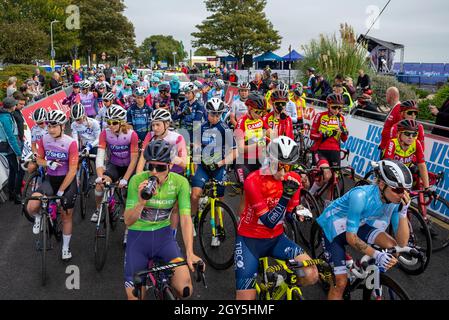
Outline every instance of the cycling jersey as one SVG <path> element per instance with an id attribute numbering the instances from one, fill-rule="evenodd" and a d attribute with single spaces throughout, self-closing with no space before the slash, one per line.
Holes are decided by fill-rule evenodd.
<path id="1" fill-rule="evenodd" d="M 266 144 L 265 131 L 268 130 L 268 125 L 261 119 L 251 119 L 250 115 L 246 114 L 239 120 L 235 131 L 236 137 L 238 137 L 245 140 L 245 145 L 250 145 L 257 144 L 261 147 L 264 147 Z M 258 159 L 260 154 L 262 154 L 262 148 L 257 148 L 257 152 L 251 152 L 249 155 L 246 151 L 244 154 L 244 159 Z"/>
<path id="2" fill-rule="evenodd" d="M 134 130 L 137 134 L 140 141 L 143 141 L 150 129 L 151 123 L 150 118 L 151 120 L 151 114 L 153 109 L 145 104 L 143 107 L 138 107 L 136 103 L 128 109 L 127 114 L 127 120 L 128 124 L 132 125 Z"/>
<path id="3" fill-rule="evenodd" d="M 208 100 L 212 99 L 213 98 L 218 98 L 222 100 L 224 100 L 225 94 L 224 90 L 217 90 L 216 88 L 212 88 L 208 93 Z"/>
<path id="4" fill-rule="evenodd" d="M 48 130 L 46 126 L 43 128 L 37 125 L 36 125 L 31 128 L 31 141 L 32 143 L 36 143 L 38 140 L 42 139 L 43 136 L 48 133 Z"/>
<path id="5" fill-rule="evenodd" d="M 169 97 L 163 98 L 160 96 L 156 98 L 155 99 L 152 105 L 153 109 L 161 108 L 165 108 L 171 111 L 172 110 L 173 110 L 174 105 L 174 101 Z"/>
<path id="6" fill-rule="evenodd" d="M 80 93 L 80 102 L 85 108 L 86 115 L 90 117 L 95 116 L 96 116 L 97 112 L 95 108 L 95 97 L 93 93 L 92 92 L 88 92 L 86 95 L 82 93 Z"/>
<path id="7" fill-rule="evenodd" d="M 111 163 L 117 166 L 121 167 L 130 165 L 131 157 L 131 153 L 138 153 L 138 138 L 137 134 L 132 130 L 128 130 L 127 134 L 120 132 L 119 135 L 113 133 L 109 128 L 104 130 L 100 134 L 98 147 L 105 150 L 108 148 L 110 155 L 109 159 Z"/>
<path id="8" fill-rule="evenodd" d="M 92 148 L 97 146 L 99 142 L 99 136 L 101 131 L 100 129 L 100 125 L 97 120 L 89 118 L 81 124 L 76 121 L 71 124 L 72 136 L 77 142 L 81 142 L 80 148 L 87 146 L 87 144 L 90 144 Z"/>
<path id="9" fill-rule="evenodd" d="M 287 117 L 285 120 L 281 120 L 275 115 L 274 110 L 263 117 L 263 120 L 268 128 L 272 129 L 276 134 L 277 132 L 277 136 L 287 136 L 291 138 L 292 139 L 294 139 L 293 129 L 293 125 L 291 117 Z"/>
<path id="10" fill-rule="evenodd" d="M 298 117 L 296 104 L 294 103 L 295 102 L 289 101 L 286 106 L 286 111 L 288 115 L 291 119 L 294 124 L 296 124 L 298 121 Z"/>
<path id="11" fill-rule="evenodd" d="M 418 134 L 417 138 L 420 142 L 423 149 L 424 151 L 425 149 L 425 144 L 424 140 L 425 136 L 424 128 L 422 124 L 418 124 Z M 398 137 L 398 124 L 396 124 L 391 128 L 390 139 L 394 139 Z"/>
<path id="12" fill-rule="evenodd" d="M 62 101 L 62 105 L 68 105 L 70 107 L 74 105 L 75 104 L 80 103 L 80 93 L 76 94 L 77 93 L 73 92 L 69 96 Z"/>
<path id="13" fill-rule="evenodd" d="M 298 121 L 302 120 L 303 119 L 303 115 L 306 108 L 306 102 L 304 98 L 303 97 L 299 98 L 298 99 L 294 93 L 290 93 L 290 101 L 294 103 L 296 107 L 297 113 L 297 117 Z"/>
<path id="14" fill-rule="evenodd" d="M 401 162 L 409 168 L 412 164 L 420 164 L 425 162 L 424 152 L 420 140 L 415 140 L 412 144 L 407 150 L 403 150 L 397 138 L 389 141 L 384 152 L 384 159 L 390 159 L 397 160 Z"/>
<path id="15" fill-rule="evenodd" d="M 167 179 L 162 185 L 158 187 L 157 192 L 146 204 L 141 214 L 141 216 L 133 225 L 129 227 L 129 230 L 142 231 L 155 231 L 161 229 L 170 225 L 170 217 L 174 206 L 177 201 L 180 215 L 190 216 L 191 212 L 190 201 L 190 186 L 188 180 L 184 177 L 178 174 L 170 172 Z M 144 181 L 148 180 L 150 176 L 149 172 L 143 172 L 132 177 L 128 185 L 128 197 L 126 203 L 126 209 L 133 209 L 139 204 L 138 191 L 139 185 Z"/>
<path id="16" fill-rule="evenodd" d="M 376 185 L 370 185 L 368 186 L 357 187 L 352 189 L 342 197 L 332 202 L 316 220 L 323 230 L 327 239 L 331 242 L 339 235 L 345 232 L 356 234 L 361 226 L 367 224 L 372 227 L 385 231 L 391 222 L 396 233 L 399 221 L 399 216 L 398 212 L 399 204 L 387 204 L 382 202 L 379 187 Z"/>
<path id="17" fill-rule="evenodd" d="M 234 100 L 231 107 L 231 112 L 234 114 L 237 121 L 245 115 L 248 111 L 248 109 L 244 101 L 243 101 L 239 99 L 238 100 Z"/>
<path id="18" fill-rule="evenodd" d="M 221 121 L 214 125 L 213 125 L 208 121 L 201 126 L 201 142 L 202 158 L 205 163 L 210 163 L 214 162 L 217 163 L 222 160 L 237 147 L 234 139 L 233 132 L 226 124 Z"/>
<path id="19" fill-rule="evenodd" d="M 272 229 L 268 228 L 260 221 L 260 217 L 269 211 L 276 207 L 283 193 L 283 186 L 282 181 L 278 181 L 270 174 L 269 169 L 260 169 L 250 174 L 245 181 L 244 185 L 245 201 L 245 208 L 241 216 L 240 223 L 238 227 L 238 235 L 251 238 L 271 239 L 280 236 L 283 232 L 283 219 Z M 299 188 L 287 205 L 286 212 L 292 212 L 300 203 L 300 192 L 301 188 Z M 291 177 L 300 182 L 301 178 L 296 172 L 290 172 L 286 174 L 285 179 Z"/>
<path id="20" fill-rule="evenodd" d="M 196 99 L 193 103 L 188 102 L 190 101 L 185 101 L 181 103 L 178 109 L 178 112 L 173 114 L 172 117 L 174 121 L 180 120 L 180 124 L 182 128 L 184 128 L 189 131 L 190 141 L 193 141 L 193 122 L 200 122 L 202 123 L 205 119 L 205 110 L 203 105 L 198 102 Z M 191 110 L 187 111 L 188 107 Z"/>
<path id="21" fill-rule="evenodd" d="M 158 97 L 159 95 L 159 89 L 156 87 L 151 87 L 148 92 L 150 96 L 154 99 Z"/>
<path id="22" fill-rule="evenodd" d="M 106 115 L 106 111 L 107 111 L 109 107 L 104 107 L 99 110 L 97 115 L 95 119 L 96 119 L 100 126 L 101 130 L 102 130 L 105 128 L 107 128 Z"/>
<path id="23" fill-rule="evenodd" d="M 394 108 L 393 108 L 384 124 L 383 130 L 381 136 L 381 142 L 379 148 L 379 149 L 383 150 L 385 149 L 390 138 L 391 130 L 392 127 L 396 124 L 402 119 L 401 112 L 400 102 L 398 102 Z"/>
<path id="24" fill-rule="evenodd" d="M 53 161 L 57 162 L 61 165 L 54 170 L 47 166 L 47 175 L 52 176 L 63 176 L 67 175 L 70 165 L 78 165 L 78 152 L 77 143 L 74 139 L 67 135 L 63 135 L 61 138 L 55 139 L 51 135 L 47 133 L 38 142 L 38 153 L 39 157 L 47 160 L 48 161 Z"/>
<path id="25" fill-rule="evenodd" d="M 343 131 L 347 131 L 343 115 L 333 116 L 327 111 L 319 114 L 315 116 L 311 130 L 310 138 L 315 141 L 315 142 L 311 149 L 312 151 L 323 150 L 330 150 L 341 151 L 340 140 L 344 142 L 348 139 L 348 135 Z M 342 132 L 332 137 L 323 138 L 323 134 L 328 134 L 339 128 Z"/>
<path id="26" fill-rule="evenodd" d="M 265 96 L 265 99 L 267 103 L 267 110 L 270 110 L 271 111 L 273 106 L 272 105 L 271 98 L 273 91 L 274 90 L 268 90 L 268 91 Z"/>
<path id="27" fill-rule="evenodd" d="M 166 136 L 162 139 L 167 142 L 171 145 L 175 145 L 177 148 L 177 157 L 184 159 L 187 157 L 187 149 L 185 140 L 183 136 L 173 131 L 168 131 Z M 145 150 L 148 145 L 155 137 L 153 132 L 149 132 L 146 137 L 141 148 Z M 178 165 L 174 165 L 171 171 L 180 174 L 184 174 L 184 169 Z"/>

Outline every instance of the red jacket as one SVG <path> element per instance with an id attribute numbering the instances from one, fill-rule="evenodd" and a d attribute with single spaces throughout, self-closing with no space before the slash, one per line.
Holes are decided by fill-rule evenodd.
<path id="1" fill-rule="evenodd" d="M 402 120 L 400 104 L 402 103 L 398 102 L 389 115 L 385 123 L 383 128 L 381 142 L 379 147 L 382 151 L 386 148 L 387 144 L 390 139 L 391 129 L 395 124 Z"/>
<path id="2" fill-rule="evenodd" d="M 292 139 L 294 139 L 293 127 L 292 119 L 288 115 L 287 119 L 283 120 L 278 119 L 275 117 L 274 110 L 263 117 L 263 120 L 267 127 L 274 130 L 277 130 L 277 135 L 280 136 L 286 136 Z"/>

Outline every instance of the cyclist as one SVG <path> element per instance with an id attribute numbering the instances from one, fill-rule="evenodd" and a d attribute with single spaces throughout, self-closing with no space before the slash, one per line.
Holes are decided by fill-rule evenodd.
<path id="1" fill-rule="evenodd" d="M 173 110 L 174 106 L 174 101 L 172 101 L 170 93 L 170 86 L 167 84 L 163 83 L 158 86 L 159 94 L 159 95 L 156 99 L 155 98 L 152 106 L 154 110 L 155 109 L 163 108 L 169 111 Z"/>
<path id="2" fill-rule="evenodd" d="M 121 76 L 116 76 L 115 81 L 115 83 L 113 87 L 111 92 L 116 96 L 119 97 L 121 95 L 121 91 L 124 89 L 123 82 L 123 77 Z"/>
<path id="3" fill-rule="evenodd" d="M 208 92 L 208 101 L 213 98 L 218 98 L 222 100 L 224 100 L 225 96 L 225 92 L 224 90 L 225 86 L 225 82 L 221 79 L 217 79 L 214 83 L 214 87 Z"/>
<path id="4" fill-rule="evenodd" d="M 417 104 L 416 101 L 410 100 L 402 103 L 401 103 L 400 107 L 402 120 L 416 120 L 416 119 L 418 115 L 419 109 Z M 418 137 L 417 137 L 420 142 L 423 149 L 424 150 L 425 150 L 425 146 L 424 139 L 425 136 L 424 129 L 423 125 L 417 123 L 418 127 Z M 398 124 L 396 124 L 392 127 L 391 132 L 390 139 L 395 139 L 398 135 Z"/>
<path id="5" fill-rule="evenodd" d="M 399 161 L 391 160 L 383 160 L 378 163 L 373 163 L 376 177 L 376 184 L 372 185 L 353 188 L 342 197 L 332 202 L 316 220 L 324 231 L 323 244 L 326 259 L 333 268 L 335 276 L 335 283 L 330 288 L 328 299 L 333 300 L 342 299 L 347 282 L 346 254 L 345 246 L 349 244 L 353 248 L 362 253 L 372 257 L 376 260 L 376 264 L 383 269 L 388 270 L 397 263 L 397 259 L 390 254 L 373 249 L 370 245 L 375 244 L 383 248 L 390 248 L 398 245 L 403 247 L 407 245 L 409 238 L 409 231 L 407 215 L 407 210 L 410 204 L 409 190 L 412 186 L 412 175 L 409 169 Z M 391 222 L 395 235 L 393 239 L 386 231 Z"/>
<path id="6" fill-rule="evenodd" d="M 127 122 L 137 134 L 140 142 L 144 140 L 150 129 L 150 122 L 151 114 L 153 109 L 145 103 L 145 99 L 147 95 L 146 90 L 142 87 L 138 87 L 135 92 L 136 102 L 128 109 L 127 114 Z"/>
<path id="7" fill-rule="evenodd" d="M 117 105 L 113 105 L 106 111 L 106 120 L 109 128 L 104 129 L 100 134 L 99 142 L 96 160 L 96 168 L 97 174 L 95 194 L 96 198 L 96 209 L 91 218 L 91 222 L 97 222 L 99 209 L 103 197 L 104 189 L 103 183 L 106 181 L 110 183 L 119 181 L 119 188 L 123 188 L 127 186 L 129 181 L 135 170 L 138 158 L 138 136 L 136 132 L 132 130 L 126 122 L 126 110 Z M 109 155 L 107 164 L 105 163 L 106 149 Z"/>
<path id="8" fill-rule="evenodd" d="M 304 122 L 303 118 L 305 110 L 306 110 L 306 102 L 305 97 L 306 97 L 303 89 L 303 85 L 301 82 L 297 82 L 294 89 L 290 93 L 289 97 L 290 101 L 289 103 L 293 103 L 295 105 L 297 113 L 297 124 L 301 126 Z"/>
<path id="9" fill-rule="evenodd" d="M 281 82 L 271 95 L 270 100 L 273 106 L 273 111 L 264 116 L 263 120 L 274 135 L 275 136 L 287 136 L 294 140 L 293 127 L 293 121 L 288 112 L 286 108 L 289 101 L 289 94 L 287 86 Z M 294 119 L 297 120 L 296 109 L 294 105 L 289 111 L 292 113 Z"/>
<path id="10" fill-rule="evenodd" d="M 75 104 L 71 110 L 71 118 L 75 121 L 73 121 L 71 126 L 72 136 L 78 144 L 78 150 L 82 151 L 83 154 L 97 154 L 97 148 L 99 141 L 100 131 L 101 133 L 100 125 L 96 119 L 87 118 L 83 104 Z"/>
<path id="11" fill-rule="evenodd" d="M 339 167 L 341 162 L 341 141 L 345 142 L 348 138 L 348 130 L 345 123 L 345 119 L 341 112 L 344 106 L 344 100 L 342 96 L 338 94 L 330 94 L 327 98 L 328 111 L 320 113 L 315 116 L 311 130 L 310 138 L 315 141 L 310 151 L 315 152 L 314 159 L 317 167 L 320 168 Z M 309 191 L 313 194 L 329 181 L 332 176 L 331 170 L 324 170 L 322 179 L 315 181 L 315 182 Z"/>
<path id="12" fill-rule="evenodd" d="M 95 98 L 94 93 L 90 91 L 91 83 L 87 80 L 81 84 L 81 87 L 82 91 L 80 95 L 80 100 L 79 102 L 85 107 L 86 113 L 88 117 L 92 118 L 96 116 L 97 112 L 95 108 Z"/>
<path id="13" fill-rule="evenodd" d="M 98 112 L 103 106 L 103 95 L 108 92 L 106 86 L 103 82 L 100 82 L 96 84 L 96 89 L 94 92 L 95 98 L 95 108 L 97 115 L 98 113 Z"/>
<path id="14" fill-rule="evenodd" d="M 116 99 L 114 93 L 110 92 L 108 92 L 103 95 L 103 108 L 100 109 L 95 119 L 99 122 L 101 130 L 102 130 L 107 127 L 106 121 L 105 120 L 105 116 L 106 112 L 113 104 Z"/>
<path id="15" fill-rule="evenodd" d="M 424 189 L 429 189 L 429 176 L 425 160 L 423 147 L 420 141 L 416 139 L 418 137 L 419 125 L 415 120 L 402 120 L 397 125 L 398 134 L 396 138 L 390 140 L 387 144 L 383 158 L 386 159 L 391 159 L 398 160 L 409 168 L 414 175 L 420 175 Z M 418 179 L 414 179 L 415 183 Z"/>
<path id="16" fill-rule="evenodd" d="M 196 86 L 192 83 L 188 83 L 183 89 L 187 100 L 181 103 L 176 113 L 173 114 L 173 120 L 177 121 L 180 120 L 180 126 L 188 131 L 190 140 L 189 143 L 193 142 L 193 132 L 197 127 L 194 128 L 195 122 L 202 123 L 204 118 L 204 106 L 196 100 L 195 92 Z"/>
<path id="17" fill-rule="evenodd" d="M 46 125 L 47 115 L 47 111 L 42 108 L 37 108 L 33 113 L 32 117 L 35 124 L 31 129 L 31 146 L 32 152 L 37 159 L 37 144 L 39 140 L 41 140 L 44 135 L 48 133 L 47 124 Z M 30 162 L 27 169 L 30 174 L 37 169 L 37 163 Z"/>
<path id="18" fill-rule="evenodd" d="M 203 192 L 205 185 L 210 179 L 214 179 L 218 181 L 224 181 L 226 177 L 226 165 L 233 163 L 237 156 L 237 151 L 233 133 L 225 123 L 220 120 L 225 108 L 224 102 L 218 98 L 213 98 L 206 103 L 206 108 L 208 115 L 208 119 L 201 127 L 201 146 L 194 143 L 194 150 L 201 150 L 201 155 L 195 153 L 194 158 L 194 162 L 198 164 L 192 182 L 192 191 L 191 195 L 192 213 L 195 217 L 197 223 L 197 213 L 199 204 L 199 200 Z M 225 188 L 219 185 L 218 190 L 218 197 L 224 198 Z M 212 246 L 219 246 L 218 237 L 212 238 Z"/>
<path id="19" fill-rule="evenodd" d="M 177 75 L 173 75 L 169 83 L 170 87 L 170 91 L 171 97 L 174 102 L 175 105 L 178 105 L 178 100 L 179 94 L 181 90 L 181 84 Z"/>
<path id="20" fill-rule="evenodd" d="M 237 296 L 237 300 L 255 300 L 256 296 L 255 284 L 259 265 L 259 259 L 265 257 L 271 257 L 282 260 L 290 260 L 303 261 L 311 259 L 302 249 L 284 234 L 283 220 L 292 213 L 300 203 L 301 179 L 297 173 L 291 171 L 292 167 L 299 160 L 299 146 L 290 138 L 282 136 L 269 143 L 267 155 L 269 160 L 269 165 L 250 174 L 244 184 L 244 189 L 246 204 L 239 223 L 235 249 L 235 268 Z M 306 277 L 298 279 L 302 286 L 314 284 L 318 279 L 317 268 L 313 266 L 304 269 Z"/>
<path id="21" fill-rule="evenodd" d="M 171 212 L 176 202 L 178 203 L 186 257 L 187 266 L 182 266 L 175 269 L 171 284 L 179 298 L 189 298 L 192 293 L 192 284 L 189 273 L 189 269 L 194 272 L 193 263 L 202 260 L 193 253 L 193 230 L 190 206 L 190 187 L 186 178 L 170 171 L 173 146 L 163 140 L 153 140 L 145 149 L 144 154 L 147 171 L 134 175 L 129 184 L 128 194 L 125 213 L 125 222 L 129 230 L 125 259 L 125 289 L 129 300 L 135 299 L 132 293 L 134 285 L 133 280 L 133 273 L 146 269 L 150 260 L 156 261 L 161 260 L 165 263 L 185 261 L 170 227 L 170 218 Z M 153 176 L 157 178 L 157 187 L 150 200 L 146 202 L 141 195 L 143 190 L 148 184 L 148 179 Z"/>
<path id="22" fill-rule="evenodd" d="M 248 98 L 251 86 L 248 82 L 243 82 L 238 87 L 239 91 L 239 95 L 237 99 L 232 102 L 231 108 L 230 121 L 231 125 L 235 128 L 240 118 L 244 116 L 247 113 L 248 109 L 245 103 L 247 103 L 246 102 Z"/>
<path id="23" fill-rule="evenodd" d="M 68 107 L 69 108 L 75 104 L 80 102 L 80 90 L 81 84 L 78 82 L 77 82 L 72 85 L 73 90 L 71 94 L 61 102 L 61 104 Z"/>
<path id="24" fill-rule="evenodd" d="M 153 76 L 151 79 L 151 86 L 148 92 L 150 96 L 151 96 L 153 100 L 159 95 L 159 91 L 158 87 L 161 81 L 160 82 L 160 78 Z"/>
<path id="25" fill-rule="evenodd" d="M 75 140 L 64 133 L 65 126 L 67 118 L 64 112 L 59 110 L 53 110 L 48 113 L 47 120 L 48 134 L 46 134 L 38 141 L 37 158 L 37 164 L 46 168 L 46 178 L 35 193 L 31 196 L 36 197 L 44 195 L 51 196 L 55 195 L 60 197 L 64 196 L 65 200 L 62 206 L 63 239 L 62 254 L 62 260 L 66 261 L 72 259 L 72 254 L 70 250 L 70 242 L 72 234 L 72 216 L 75 205 L 77 194 L 77 186 L 76 175 L 78 163 L 78 153 L 77 144 Z M 33 234 L 39 234 L 40 230 L 41 218 L 46 218 L 39 215 L 40 205 L 40 201 L 29 201 L 27 209 L 31 216 L 35 216 L 35 222 L 33 228 Z"/>

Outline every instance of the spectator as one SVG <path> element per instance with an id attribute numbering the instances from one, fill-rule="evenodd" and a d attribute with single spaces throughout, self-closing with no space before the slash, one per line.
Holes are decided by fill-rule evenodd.
<path id="1" fill-rule="evenodd" d="M 306 73 L 309 79 L 308 78 L 308 83 L 306 87 L 305 86 L 307 97 L 312 98 L 316 97 L 315 96 L 314 92 L 316 92 L 317 81 L 316 79 L 315 72 L 316 72 L 314 68 L 313 67 L 309 67 Z"/>
<path id="2" fill-rule="evenodd" d="M 449 97 L 445 102 L 440 109 L 433 105 L 429 106 L 431 112 L 435 117 L 436 115 L 436 120 L 435 124 L 441 126 L 448 128 L 448 130 L 441 129 L 437 128 L 432 129 L 432 134 L 433 134 L 449 138 Z"/>
<path id="3" fill-rule="evenodd" d="M 16 100 L 17 104 L 15 110 L 12 114 L 16 122 L 18 131 L 18 137 L 20 150 L 22 155 L 25 138 L 25 131 L 27 127 L 26 122 L 23 116 L 22 111 L 26 104 L 26 97 L 23 95 L 19 95 Z M 16 204 L 20 203 L 22 199 L 20 198 L 22 182 L 25 173 L 23 169 L 19 166 L 17 175 L 16 179 L 16 183 L 14 192 L 16 196 Z"/>
<path id="4" fill-rule="evenodd" d="M 262 76 L 260 73 L 256 73 L 255 75 L 255 79 L 254 80 L 250 82 L 251 90 L 252 91 L 259 91 L 257 92 L 263 93 L 264 91 L 265 85 L 263 81 L 262 80 Z"/>
<path id="5" fill-rule="evenodd" d="M 79 68 L 79 71 L 80 81 L 83 81 L 85 76 L 84 70 L 81 66 L 81 68 Z"/>
<path id="6" fill-rule="evenodd" d="M 3 100 L 3 106 L 0 110 L 0 153 L 4 155 L 8 160 L 9 168 L 8 186 L 9 194 L 9 200 L 13 201 L 17 204 L 21 203 L 21 199 L 18 195 L 20 194 L 21 183 L 17 185 L 17 181 L 19 166 L 19 162 L 21 158 L 21 150 L 18 138 L 18 128 L 15 120 L 12 114 L 14 112 L 18 101 L 11 97 L 8 97 Z"/>
<path id="7" fill-rule="evenodd" d="M 239 79 L 237 75 L 236 76 L 236 71 L 235 69 L 231 69 L 228 80 L 229 80 L 229 81 L 232 86 L 236 86 L 238 85 L 238 81 Z"/>
<path id="8" fill-rule="evenodd" d="M 110 65 L 108 64 L 106 64 L 105 69 L 104 68 L 103 72 L 105 76 L 105 80 L 110 84 L 111 84 L 111 78 L 113 71 L 110 67 Z"/>
<path id="9" fill-rule="evenodd" d="M 31 97 L 33 98 L 31 100 L 37 101 L 38 100 L 41 98 L 41 92 L 37 89 L 36 84 L 37 83 L 33 80 L 29 80 L 25 82 L 27 87 L 26 94 Z M 19 100 L 17 99 L 19 98 L 15 97 L 16 100 Z"/>
<path id="10" fill-rule="evenodd" d="M 75 83 L 77 83 L 81 81 L 81 77 L 78 69 L 76 69 L 73 75 L 73 77 L 72 81 Z"/>
<path id="11" fill-rule="evenodd" d="M 352 99 L 356 98 L 355 97 L 356 92 L 356 88 L 354 86 L 353 79 L 350 77 L 346 77 L 344 82 L 343 84 L 346 88 L 349 94 L 351 95 Z"/>
<path id="12" fill-rule="evenodd" d="M 400 107 L 401 103 L 399 99 L 400 97 L 399 90 L 395 87 L 391 87 L 387 89 L 386 96 L 386 100 L 391 109 L 391 111 L 388 116 L 382 131 L 382 138 L 381 143 L 379 147 L 382 151 L 386 146 L 389 140 L 391 129 L 393 126 L 401 120 L 401 109 Z"/>
<path id="13" fill-rule="evenodd" d="M 318 96 L 317 93 L 320 92 L 319 100 L 326 101 L 327 96 L 332 93 L 332 88 L 327 80 L 321 75 L 316 74 L 317 85 L 315 91 L 312 93 L 316 96 Z"/>
<path id="14" fill-rule="evenodd" d="M 50 82 L 50 89 L 53 90 L 58 91 L 54 89 L 56 89 L 60 88 L 62 85 L 61 77 L 59 73 L 54 71 L 53 76 Z"/>
<path id="15" fill-rule="evenodd" d="M 371 89 L 371 80 L 369 76 L 370 75 L 365 74 L 364 70 L 360 68 L 359 72 L 359 76 L 357 82 L 357 86 L 356 84 L 357 89 L 365 90 L 370 89 Z"/>
<path id="16" fill-rule="evenodd" d="M 35 72 L 35 76 L 37 76 L 41 87 L 44 88 L 45 86 L 45 77 L 41 74 L 40 69 L 36 68 Z"/>
<path id="17" fill-rule="evenodd" d="M 354 114 L 355 115 L 375 120 L 383 122 L 385 121 L 386 116 L 382 114 L 382 113 L 372 101 L 372 97 L 369 93 L 365 93 L 360 97 L 359 98 L 358 97 L 356 110 Z M 365 112 L 365 111 L 369 111 L 370 112 Z M 374 113 L 371 112 L 376 112 Z"/>
<path id="18" fill-rule="evenodd" d="M 7 97 L 12 97 L 12 96 L 17 90 L 17 78 L 15 77 L 10 77 L 8 80 L 7 85 L 8 85 L 6 93 L 7 93 Z"/>

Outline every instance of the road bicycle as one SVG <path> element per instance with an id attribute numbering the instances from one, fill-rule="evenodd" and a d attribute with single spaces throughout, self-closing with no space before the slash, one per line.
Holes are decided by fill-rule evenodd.
<path id="1" fill-rule="evenodd" d="M 133 278 L 134 285 L 133 294 L 139 300 L 144 300 L 145 294 L 150 289 L 155 300 L 177 300 L 177 299 L 170 284 L 170 281 L 174 273 L 173 269 L 182 266 L 187 265 L 187 261 L 181 261 L 183 262 L 164 264 L 154 264 L 150 261 L 150 266 L 148 270 L 141 271 L 136 273 Z M 207 288 L 206 280 L 204 272 L 205 270 L 205 264 L 201 261 L 194 264 L 196 271 L 196 282 L 202 281 L 205 288 Z"/>
<path id="2" fill-rule="evenodd" d="M 92 167 L 91 160 L 95 159 L 97 155 L 92 155 L 88 153 L 82 153 L 82 151 L 79 155 L 79 168 L 77 173 L 78 185 L 78 190 L 80 205 L 80 211 L 81 217 L 84 221 L 87 211 L 87 203 L 90 196 L 90 191 L 92 191 L 92 184 L 90 180 L 94 172 Z"/>
<path id="3" fill-rule="evenodd" d="M 39 166 L 35 171 L 30 174 L 26 181 L 25 186 L 23 190 L 23 198 L 28 198 L 32 196 L 38 189 L 43 182 L 45 178 L 45 170 L 43 167 Z M 26 219 L 32 223 L 34 223 L 35 219 L 33 215 L 32 217 L 28 212 L 25 205 L 22 208 L 22 212 Z"/>

